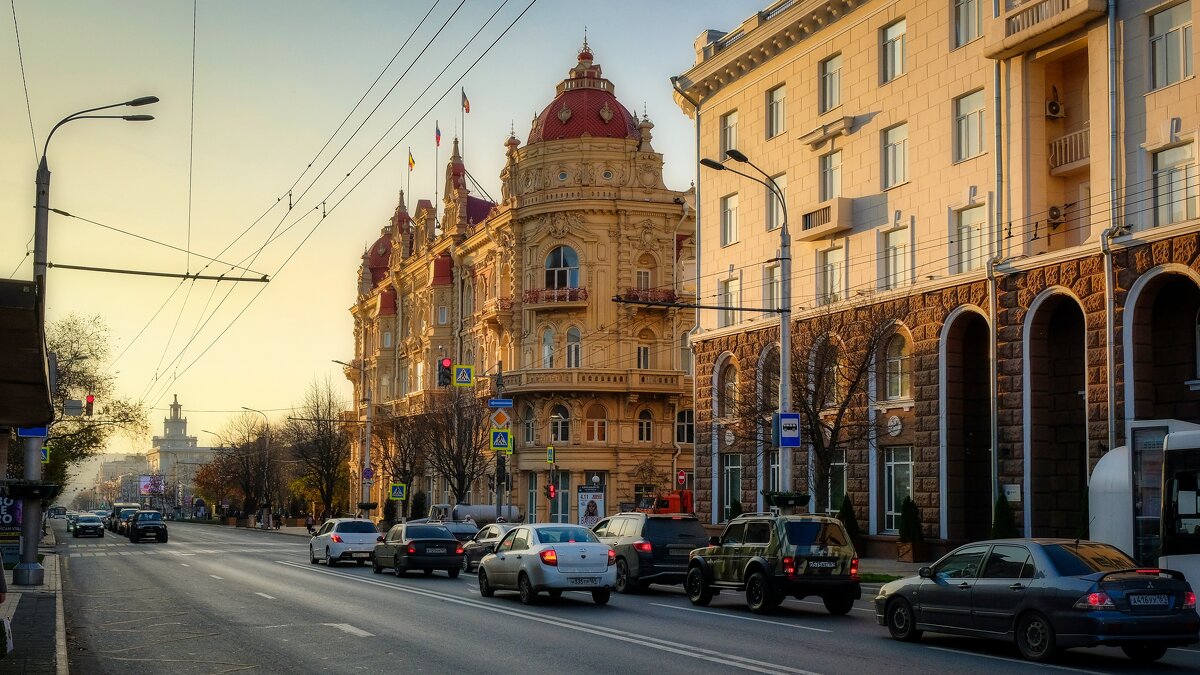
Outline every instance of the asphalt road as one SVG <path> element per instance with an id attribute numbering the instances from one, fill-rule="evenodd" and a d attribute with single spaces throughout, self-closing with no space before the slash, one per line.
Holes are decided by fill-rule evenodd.
<path id="1" fill-rule="evenodd" d="M 1116 649 L 1071 650 L 1052 666 L 1032 666 L 1022 661 L 1012 644 L 927 635 L 917 644 L 893 642 L 876 622 L 867 597 L 846 617 L 828 616 L 820 602 L 788 600 L 775 616 L 751 615 L 741 597 L 723 593 L 704 609 L 692 607 L 678 587 L 655 586 L 645 594 L 613 597 L 608 607 L 596 607 L 586 593 L 572 593 L 525 608 L 512 592 L 481 599 L 473 574 L 451 580 L 443 574 L 374 575 L 369 566 L 346 565 L 330 568 L 308 564 L 306 539 L 285 534 L 170 522 L 171 542 L 133 544 L 108 532 L 103 539 L 75 539 L 59 531 L 71 671 L 89 674 L 195 673 L 516 672 L 689 674 L 743 672 L 823 674 L 897 672 L 969 673 L 984 670 L 1008 673 L 1083 672 L 1142 673 Z M 1170 652 L 1150 673 L 1200 672 L 1200 646 Z"/>

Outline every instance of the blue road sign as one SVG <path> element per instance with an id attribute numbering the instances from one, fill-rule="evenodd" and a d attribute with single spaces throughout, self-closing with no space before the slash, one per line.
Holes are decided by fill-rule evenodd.
<path id="1" fill-rule="evenodd" d="M 17 428 L 17 435 L 21 438 L 44 438 L 48 436 L 46 425 L 39 427 L 22 427 Z"/>
<path id="2" fill-rule="evenodd" d="M 800 436 L 800 413 L 788 412 L 786 413 L 776 413 L 773 434 L 779 447 L 796 448 L 801 447 Z"/>
<path id="3" fill-rule="evenodd" d="M 406 484 L 402 483 L 390 483 L 390 489 L 389 500 L 406 500 Z"/>
<path id="4" fill-rule="evenodd" d="M 493 398 L 488 400 L 488 406 L 494 408 L 510 408 L 513 404 L 513 400 L 509 398 Z"/>
<path id="5" fill-rule="evenodd" d="M 454 364 L 454 386 L 474 386 L 473 370 L 473 366 Z"/>
<path id="6" fill-rule="evenodd" d="M 510 437 L 508 429 L 491 429 L 491 449 L 495 451 L 506 451 L 510 445 Z"/>
<path id="7" fill-rule="evenodd" d="M 362 474 L 363 478 L 368 479 L 368 480 L 373 478 L 373 469 L 369 467 L 362 469 Z"/>
<path id="8" fill-rule="evenodd" d="M 46 447 L 41 447 L 41 463 L 48 464 L 50 460 L 50 450 Z"/>

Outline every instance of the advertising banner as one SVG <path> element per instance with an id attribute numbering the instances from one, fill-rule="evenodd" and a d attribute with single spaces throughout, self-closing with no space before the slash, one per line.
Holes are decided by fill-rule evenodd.
<path id="1" fill-rule="evenodd" d="M 586 485 L 577 487 L 578 503 L 579 524 L 586 527 L 593 527 L 605 514 L 603 486 Z"/>
<path id="2" fill-rule="evenodd" d="M 142 496 L 158 495 L 162 495 L 164 491 L 164 477 L 159 473 L 154 475 L 140 475 L 138 485 L 138 494 Z"/>
<path id="3" fill-rule="evenodd" d="M 18 561 L 20 557 L 20 544 L 22 520 L 22 500 L 0 497 L 0 548 L 6 562 Z"/>

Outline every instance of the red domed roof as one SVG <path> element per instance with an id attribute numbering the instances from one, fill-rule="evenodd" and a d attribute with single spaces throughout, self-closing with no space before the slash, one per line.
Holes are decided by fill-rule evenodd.
<path id="1" fill-rule="evenodd" d="M 556 97 L 535 119 L 527 143 L 581 137 L 585 134 L 596 137 L 641 139 L 637 117 L 616 99 L 612 83 L 603 77 L 600 66 L 592 62 L 593 55 L 586 44 L 579 54 L 579 63 L 570 71 L 569 76 L 558 85 Z"/>
<path id="2" fill-rule="evenodd" d="M 384 234 L 370 246 L 365 255 L 366 265 L 371 274 L 372 285 L 379 283 L 388 274 L 392 244 L 390 234 Z"/>

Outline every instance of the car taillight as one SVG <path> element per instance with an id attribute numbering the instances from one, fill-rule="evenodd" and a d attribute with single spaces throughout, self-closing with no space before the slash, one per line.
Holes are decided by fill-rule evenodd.
<path id="1" fill-rule="evenodd" d="M 1196 597 L 1194 591 L 1185 591 L 1185 597 L 1183 607 L 1185 609 L 1196 609 Z"/>
<path id="2" fill-rule="evenodd" d="M 337 534 L 336 533 L 331 535 L 331 541 L 335 543 L 343 543 L 343 539 Z"/>
<path id="3" fill-rule="evenodd" d="M 464 549 L 462 545 L 458 545 L 455 550 L 456 555 L 461 555 L 464 553 Z"/>
<path id="4" fill-rule="evenodd" d="M 557 566 L 557 555 L 555 549 L 547 549 L 540 552 L 540 558 L 543 564 L 550 566 Z"/>
<path id="5" fill-rule="evenodd" d="M 646 553 L 651 553 L 653 548 L 652 544 L 651 542 L 642 540 L 633 543 L 633 547 L 637 552 Z"/>
<path id="6" fill-rule="evenodd" d="M 1088 611 L 1111 610 L 1116 608 L 1110 597 L 1105 592 L 1093 592 L 1082 597 L 1074 604 L 1074 608 Z"/>
<path id="7" fill-rule="evenodd" d="M 608 566 L 611 566 L 615 564 L 616 554 L 614 549 L 610 548 L 607 556 Z"/>
<path id="8" fill-rule="evenodd" d="M 407 549 L 407 553 L 411 554 L 415 554 L 416 550 L 415 545 L 411 544 L 409 544 Z"/>
<path id="9" fill-rule="evenodd" d="M 785 575 L 794 575 L 796 572 L 795 563 L 795 559 L 792 557 L 785 557 L 782 559 L 783 571 Z"/>
<path id="10" fill-rule="evenodd" d="M 859 580 L 859 559 L 856 557 L 852 559 L 850 567 L 850 578 L 855 581 Z"/>

